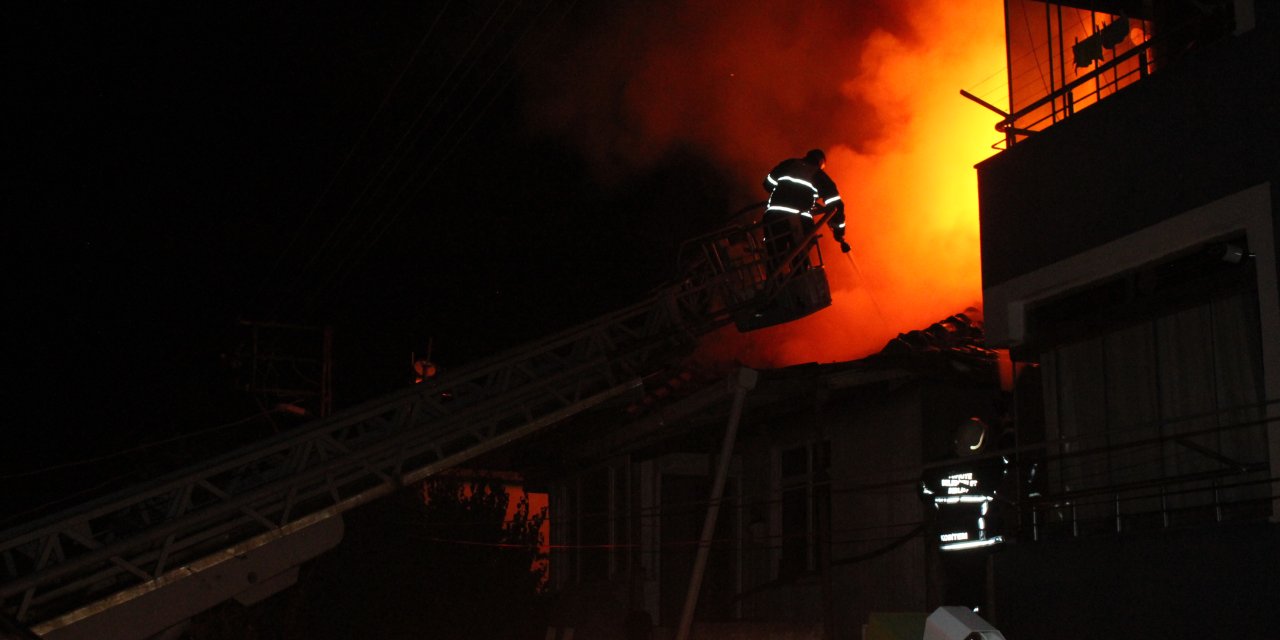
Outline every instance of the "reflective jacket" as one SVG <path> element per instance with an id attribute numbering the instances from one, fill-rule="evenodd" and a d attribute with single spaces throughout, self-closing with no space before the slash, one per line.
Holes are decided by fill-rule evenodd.
<path id="1" fill-rule="evenodd" d="M 799 158 L 784 160 L 765 176 L 763 187 L 771 193 L 766 209 L 766 215 L 773 213 L 784 213 L 798 215 L 813 220 L 813 210 L 820 200 L 824 207 L 832 206 L 838 209 L 828 224 L 841 235 L 845 227 L 844 206 L 835 183 L 822 169 Z"/>

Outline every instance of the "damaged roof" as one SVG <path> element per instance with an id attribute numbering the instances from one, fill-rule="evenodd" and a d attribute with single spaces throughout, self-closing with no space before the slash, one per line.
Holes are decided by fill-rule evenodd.
<path id="1" fill-rule="evenodd" d="M 752 412 L 793 409 L 798 398 L 883 383 L 905 382 L 913 380 L 940 380 L 968 384 L 999 384 L 998 353 L 985 347 L 981 311 L 968 309 L 921 329 L 899 334 L 876 353 L 858 360 L 823 364 L 811 363 L 761 371 L 745 398 Z M 728 404 L 747 377 L 754 382 L 757 373 L 743 366 L 713 371 L 686 363 L 646 382 L 644 395 L 625 406 L 626 418 L 604 412 L 557 430 L 555 435 L 524 451 L 535 458 L 553 449 L 561 461 L 573 466 L 572 459 L 599 461 L 600 456 L 664 446 L 664 442 L 697 432 L 700 426 L 722 421 Z"/>

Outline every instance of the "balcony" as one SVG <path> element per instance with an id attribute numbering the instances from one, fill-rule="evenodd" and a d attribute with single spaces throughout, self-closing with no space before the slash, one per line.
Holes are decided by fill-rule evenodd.
<path id="1" fill-rule="evenodd" d="M 1056 2 L 1033 0 L 1006 0 L 1006 42 L 1010 114 L 968 93 L 963 94 L 1003 116 L 995 128 L 1005 135 L 993 148 L 1006 149 L 1103 100 L 1171 65 L 1188 53 L 1207 46 L 1226 35 L 1246 27 L 1252 14 L 1236 4 L 1252 4 L 1245 1 L 1188 3 L 1161 1 L 1136 2 L 1131 0 L 1079 0 Z"/>

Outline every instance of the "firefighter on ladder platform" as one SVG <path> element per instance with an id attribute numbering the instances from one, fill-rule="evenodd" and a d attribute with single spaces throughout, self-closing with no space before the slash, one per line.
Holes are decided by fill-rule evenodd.
<path id="1" fill-rule="evenodd" d="M 770 271 L 777 270 L 780 261 L 796 246 L 797 242 L 810 234 L 814 229 L 814 212 L 822 213 L 834 209 L 834 213 L 827 223 L 844 253 L 850 252 L 850 246 L 844 241 L 845 225 L 844 205 L 834 181 L 824 172 L 825 154 L 821 149 L 812 149 L 802 158 L 793 158 L 782 161 L 766 176 L 763 185 L 770 195 L 763 218 L 765 245 L 770 261 Z M 808 264 L 807 252 L 796 257 L 795 268 L 805 268 Z"/>

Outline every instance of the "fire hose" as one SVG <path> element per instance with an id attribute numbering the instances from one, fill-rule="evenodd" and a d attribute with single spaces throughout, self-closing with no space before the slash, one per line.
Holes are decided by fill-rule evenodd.
<path id="1" fill-rule="evenodd" d="M 853 269 L 858 280 L 863 284 L 868 296 L 881 320 L 887 328 L 892 329 L 892 326 L 888 321 L 872 291 L 871 285 L 868 279 L 864 276 L 850 252 L 845 252 L 844 254 Z"/>

